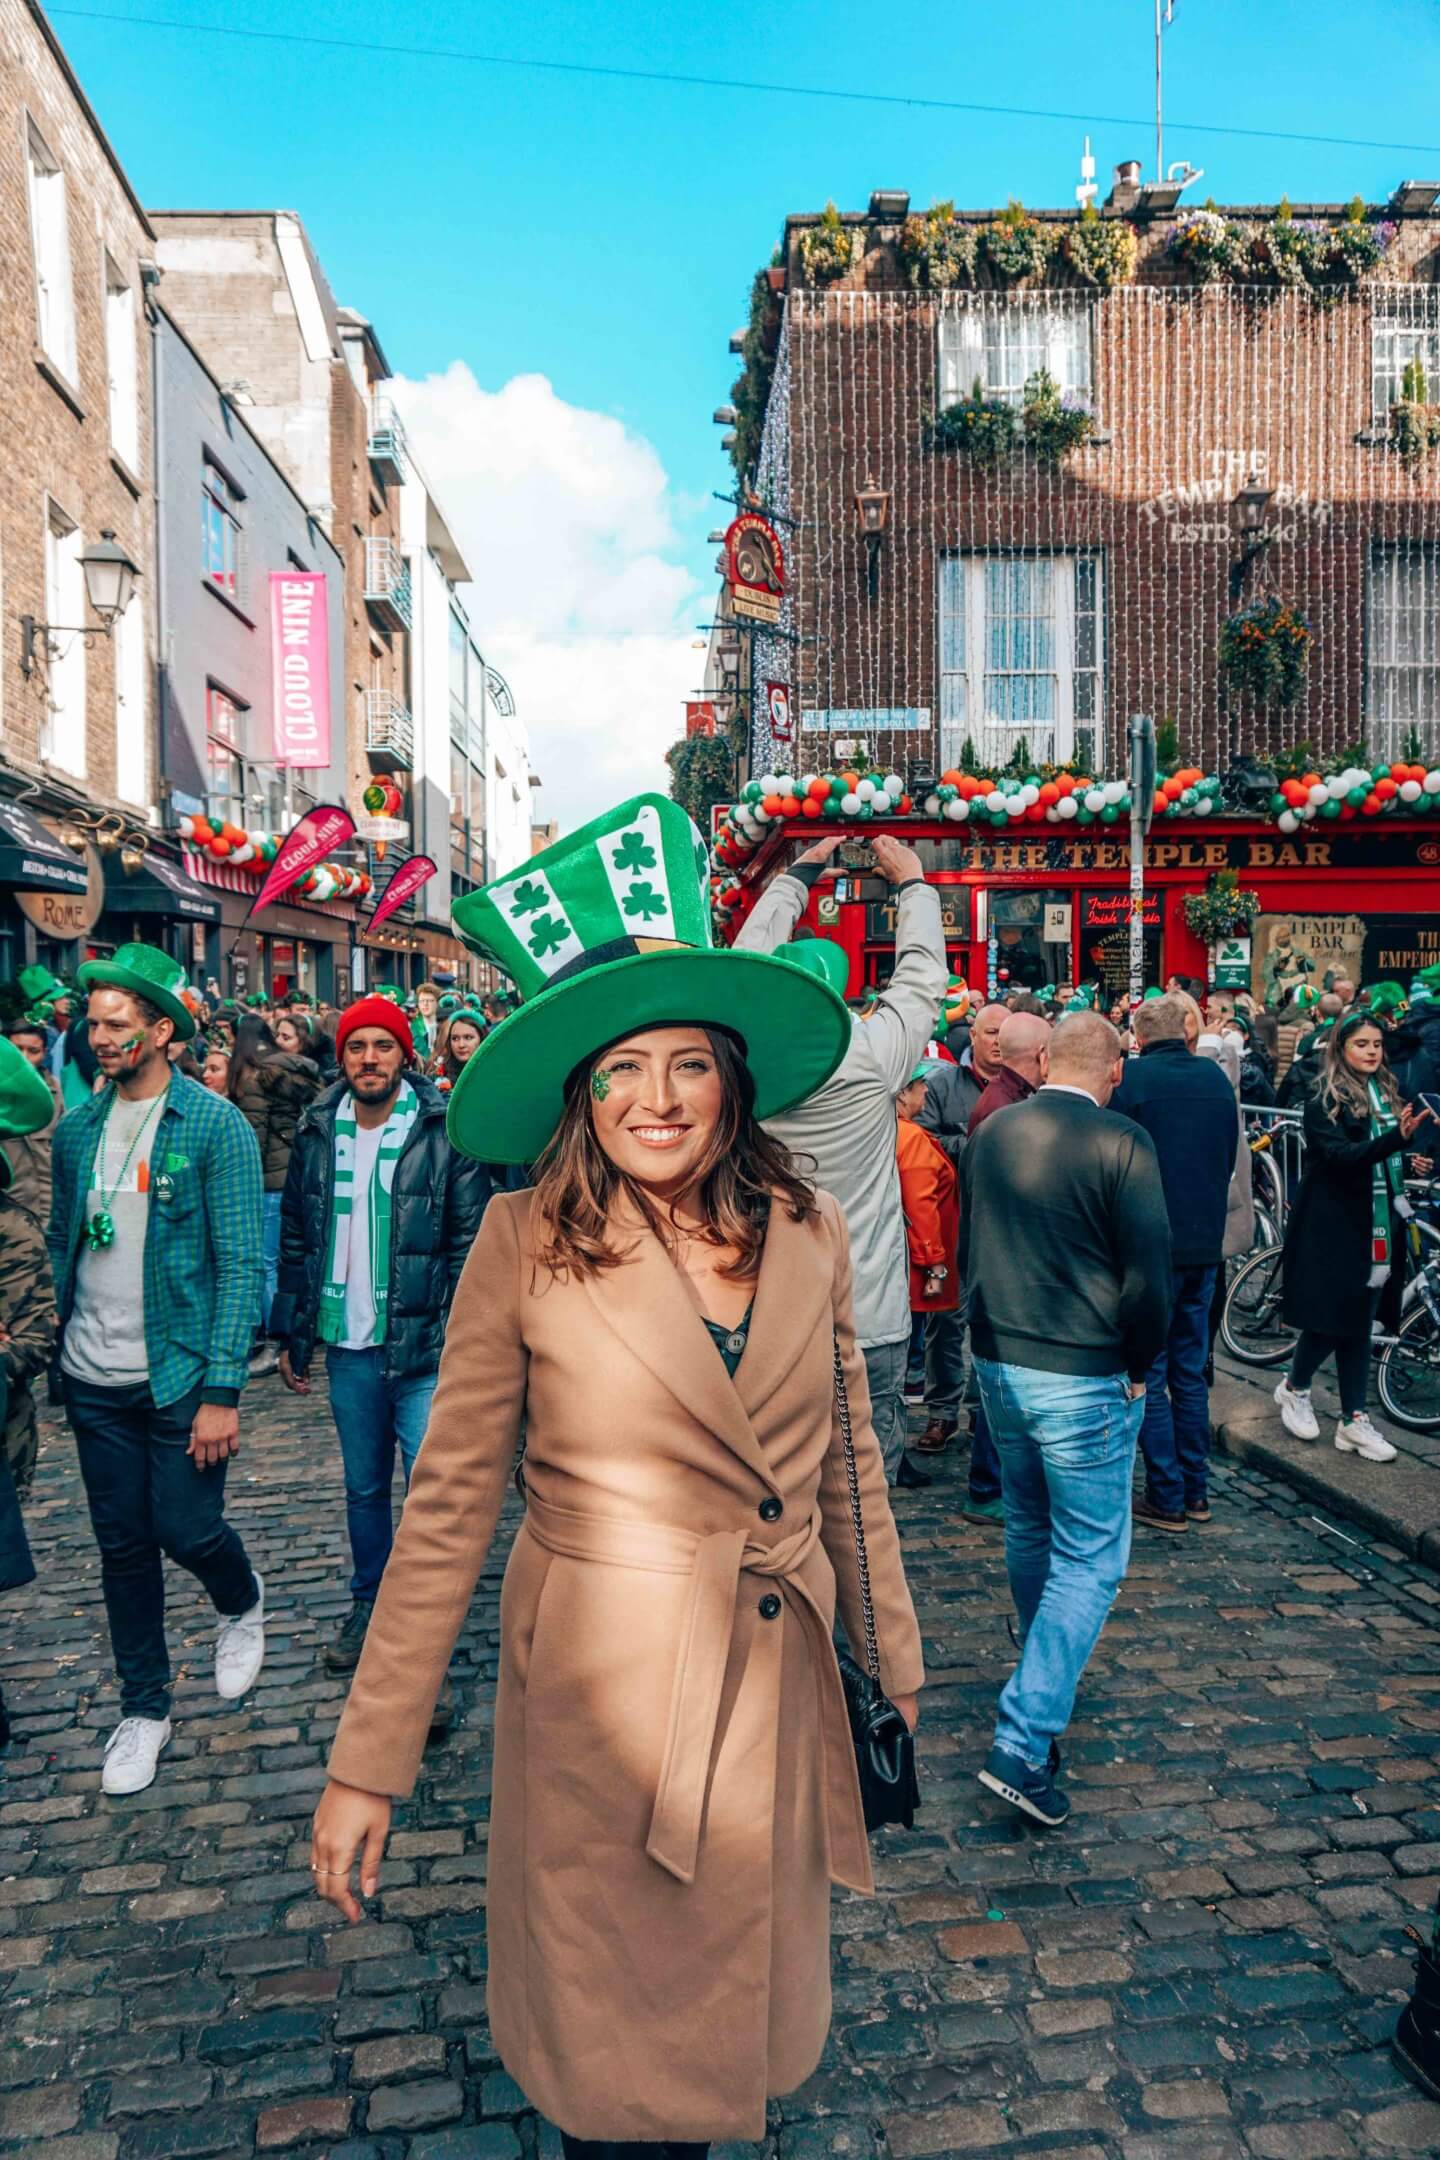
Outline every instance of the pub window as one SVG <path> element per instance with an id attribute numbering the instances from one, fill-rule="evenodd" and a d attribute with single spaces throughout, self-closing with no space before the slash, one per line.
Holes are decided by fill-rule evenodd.
<path id="1" fill-rule="evenodd" d="M 1367 714 L 1369 743 L 1376 754 L 1399 759 L 1412 728 L 1428 734 L 1440 721 L 1440 548 L 1416 543 L 1394 545 L 1376 544 L 1371 547 L 1367 596 Z"/>
<path id="2" fill-rule="evenodd" d="M 1032 761 L 1060 763 L 1076 755 L 1094 761 L 1101 753 L 1103 656 L 1102 564 L 1097 554 L 943 556 L 939 563 L 940 743 L 942 770 L 957 765 L 968 737 L 983 764 L 1006 765 L 1023 742 Z"/>
<path id="3" fill-rule="evenodd" d="M 110 439 L 117 456 L 134 472 L 139 466 L 138 352 L 134 290 L 107 252 L 105 256 L 105 331 Z"/>
<path id="4" fill-rule="evenodd" d="M 1373 410 L 1375 418 L 1383 421 L 1402 394 L 1407 369 L 1417 362 L 1425 377 L 1428 396 L 1434 400 L 1440 380 L 1440 294 L 1434 287 L 1413 285 L 1393 288 L 1376 294 L 1372 316 L 1372 358 Z"/>
<path id="5" fill-rule="evenodd" d="M 208 782 L 207 791 L 208 816 L 213 820 L 247 826 L 244 756 L 245 717 L 250 709 L 213 681 L 206 685 L 207 761 Z"/>
<path id="6" fill-rule="evenodd" d="M 38 343 L 70 384 L 77 380 L 75 315 L 64 173 L 31 120 L 27 122 L 27 160 L 29 207 L 36 288 Z"/>
<path id="7" fill-rule="evenodd" d="M 1084 295 L 947 295 L 939 316 L 939 403 L 942 408 L 970 395 L 978 380 L 986 396 L 1019 405 L 1026 380 L 1041 369 L 1048 371 L 1063 393 L 1089 398 L 1092 387 L 1092 304 Z"/>
<path id="8" fill-rule="evenodd" d="M 202 560 L 204 577 L 233 601 L 241 599 L 241 508 L 244 498 L 220 466 L 207 455 L 203 462 L 202 493 Z"/>

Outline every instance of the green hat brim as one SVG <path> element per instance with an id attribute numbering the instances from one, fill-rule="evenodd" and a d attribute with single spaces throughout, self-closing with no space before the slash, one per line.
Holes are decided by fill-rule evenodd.
<path id="1" fill-rule="evenodd" d="M 842 999 L 816 976 L 764 954 L 702 948 L 636 954 L 587 971 L 530 998 L 487 1036 L 462 1070 L 448 1101 L 447 1130 L 452 1144 L 472 1158 L 509 1164 L 532 1164 L 556 1131 L 564 1111 L 564 1082 L 578 1064 L 631 1033 L 663 1025 L 719 1025 L 745 1038 L 758 1118 L 772 1117 L 816 1091 L 837 1069 L 851 1043 L 852 1018 Z"/>
<path id="2" fill-rule="evenodd" d="M 77 982 L 84 990 L 100 987 L 116 988 L 146 1001 L 174 1023 L 177 1040 L 190 1041 L 198 1031 L 196 1018 L 182 1001 L 156 985 L 150 978 L 121 964 L 105 960 L 83 962 L 77 970 Z"/>

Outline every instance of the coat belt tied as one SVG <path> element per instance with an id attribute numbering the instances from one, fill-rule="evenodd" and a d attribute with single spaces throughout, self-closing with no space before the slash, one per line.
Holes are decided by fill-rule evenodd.
<path id="1" fill-rule="evenodd" d="M 544 1549 L 565 1557 L 690 1576 L 691 1592 L 680 1642 L 666 1743 L 646 1848 L 649 1857 L 684 1884 L 694 1882 L 704 1808 L 741 1573 L 774 1579 L 805 1632 L 814 1671 L 824 1765 L 830 1877 L 844 1886 L 869 1892 L 873 1883 L 844 1694 L 829 1628 L 800 1571 L 819 1543 L 821 1519 L 817 1509 L 798 1530 L 768 1546 L 754 1541 L 744 1528 L 702 1535 L 676 1526 L 592 1516 L 545 1502 L 531 1489 L 527 1494 L 526 1529 Z"/>

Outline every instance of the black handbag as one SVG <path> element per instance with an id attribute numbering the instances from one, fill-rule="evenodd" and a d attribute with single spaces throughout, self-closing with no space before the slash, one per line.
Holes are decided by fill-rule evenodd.
<path id="1" fill-rule="evenodd" d="M 866 1830 L 871 1832 L 892 1824 L 911 1828 L 920 1803 L 914 1738 L 903 1716 L 887 1698 L 881 1686 L 878 1650 L 856 1460 L 844 1372 L 838 1340 L 834 1344 L 834 1394 L 840 1426 L 852 1520 L 865 1639 L 865 1668 L 846 1653 L 837 1654 L 854 1748 Z"/>

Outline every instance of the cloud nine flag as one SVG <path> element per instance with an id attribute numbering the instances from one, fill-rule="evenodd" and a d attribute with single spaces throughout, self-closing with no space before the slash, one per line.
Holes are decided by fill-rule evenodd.
<path id="1" fill-rule="evenodd" d="M 336 849 L 345 845 L 354 835 L 354 819 L 343 805 L 319 804 L 303 815 L 285 836 L 248 912 L 253 914 L 277 898 Z"/>
<path id="2" fill-rule="evenodd" d="M 414 855 L 398 866 L 378 901 L 366 927 L 372 933 L 438 870 L 436 863 L 426 855 Z"/>
<path id="3" fill-rule="evenodd" d="M 330 701 L 327 580 L 325 574 L 290 571 L 270 573 L 273 727 L 273 757 L 278 765 L 312 770 L 330 766 Z"/>

